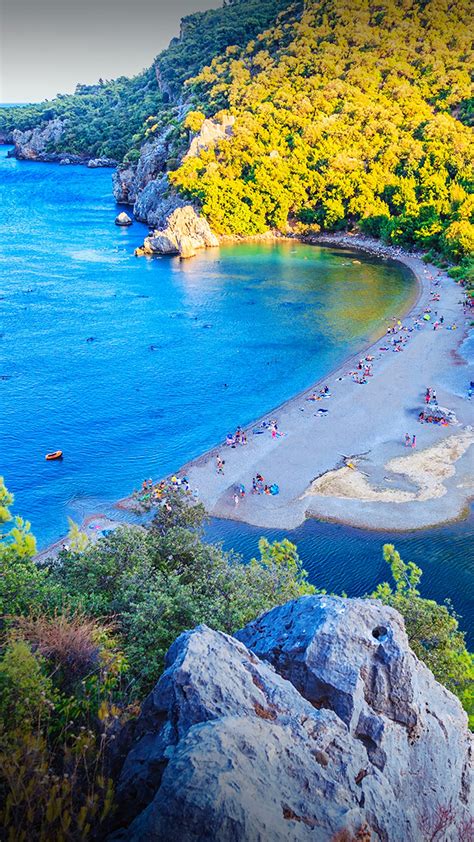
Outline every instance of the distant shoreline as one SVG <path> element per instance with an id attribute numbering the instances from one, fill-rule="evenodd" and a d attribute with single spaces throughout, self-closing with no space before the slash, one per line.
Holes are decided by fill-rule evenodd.
<path id="1" fill-rule="evenodd" d="M 357 499 L 306 496 L 314 478 L 343 465 L 339 455 L 341 447 L 334 442 L 326 441 L 324 465 L 316 459 L 306 479 L 291 482 L 291 492 L 287 487 L 285 463 L 292 465 L 292 452 L 306 448 L 303 466 L 310 461 L 311 446 L 307 448 L 306 437 L 307 425 L 301 423 L 322 405 L 306 403 L 306 398 L 327 382 L 331 383 L 332 398 L 323 406 L 329 410 L 327 418 L 317 418 L 316 435 L 328 430 L 326 423 L 333 416 L 337 401 L 334 380 L 341 376 L 352 390 L 359 389 L 353 395 L 357 402 L 359 417 L 362 408 L 362 424 L 377 414 L 377 401 L 369 400 L 374 390 L 375 378 L 365 387 L 351 384 L 346 370 L 367 355 L 381 356 L 378 350 L 383 333 L 377 339 L 350 356 L 334 370 L 325 375 L 309 388 L 270 410 L 245 427 L 249 443 L 246 447 L 227 448 L 224 444 L 218 444 L 182 466 L 178 473 L 187 477 L 211 516 L 241 521 L 265 528 L 279 527 L 291 530 L 309 517 L 338 522 L 371 530 L 386 529 L 401 531 L 426 528 L 458 519 L 464 515 L 474 491 L 453 493 L 452 487 L 442 499 L 446 506 L 427 501 L 425 506 L 418 502 L 400 504 L 405 514 L 387 510 L 387 503 L 368 502 Z M 462 291 L 449 276 L 432 266 L 424 264 L 419 254 L 407 252 L 400 248 L 386 246 L 374 239 L 350 234 L 317 234 L 299 238 L 302 242 L 332 248 L 345 248 L 402 263 L 411 270 L 417 282 L 415 295 L 399 318 L 407 322 L 430 302 L 431 277 L 436 274 L 443 283 L 439 289 L 444 299 L 449 294 L 449 309 L 455 311 L 458 323 L 461 318 L 460 307 L 452 300 L 462 295 Z M 280 496 L 274 497 L 248 495 L 236 511 L 233 501 L 233 487 L 242 483 L 248 490 L 258 465 L 266 463 L 269 467 L 260 469 L 280 486 Z M 274 443 L 268 433 L 257 437 L 251 433 L 264 419 L 278 417 L 280 429 L 288 434 Z M 466 332 L 462 330 L 449 332 L 442 330 L 436 337 L 442 334 L 450 339 L 448 353 L 440 358 L 457 355 Z M 401 355 L 388 352 L 380 364 L 386 369 L 392 361 L 399 369 L 407 355 L 407 348 Z M 104 522 L 104 527 L 121 523 L 104 515 L 90 514 L 82 526 Z M 217 475 L 213 462 L 217 453 L 225 454 L 226 472 L 223 477 Z M 356 434 L 352 448 L 344 447 L 349 456 L 371 449 L 370 441 L 358 447 Z M 136 505 L 131 494 L 115 503 L 117 509 L 129 511 Z M 64 536 L 37 555 L 42 558 L 59 550 L 65 540 Z M 414 340 L 433 330 L 430 323 L 427 328 L 409 335 Z M 428 438 L 439 440 L 442 429 L 433 427 Z M 281 458 L 282 444 L 289 457 Z M 416 433 L 420 434 L 422 427 L 416 424 Z M 338 429 L 331 438 L 338 440 Z M 291 434 L 292 446 L 288 447 L 288 438 Z M 450 368 L 455 364 L 451 362 L 444 360 Z"/>

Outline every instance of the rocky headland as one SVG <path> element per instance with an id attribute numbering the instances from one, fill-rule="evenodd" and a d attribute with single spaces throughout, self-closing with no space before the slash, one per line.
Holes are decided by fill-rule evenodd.
<path id="1" fill-rule="evenodd" d="M 472 744 L 465 714 L 458 699 L 440 685 L 410 649 L 402 618 L 396 611 L 375 601 L 311 595 L 278 607 L 249 624 L 233 638 L 202 625 L 179 636 L 168 652 L 165 672 L 145 702 L 138 720 L 120 738 L 123 760 L 117 791 L 118 812 L 108 842 L 143 840 L 277 841 L 352 839 L 363 828 L 367 839 L 397 842 L 467 839 L 472 820 L 470 809 Z M 443 831 L 433 836 L 442 815 Z"/>
<path id="2" fill-rule="evenodd" d="M 67 152 L 56 151 L 55 147 L 59 144 L 64 134 L 65 126 L 64 121 L 59 118 L 55 118 L 32 129 L 21 131 L 16 129 L 12 132 L 11 137 L 4 140 L 0 138 L 0 142 L 12 142 L 15 146 L 9 153 L 9 157 L 15 157 L 21 160 L 44 162 L 52 162 L 64 164 L 85 164 L 91 168 L 104 167 L 115 167 L 117 162 L 111 158 L 101 157 L 97 158 L 86 154 L 78 155 Z"/>
<path id="3" fill-rule="evenodd" d="M 136 252 L 138 256 L 158 254 L 179 254 L 182 258 L 193 256 L 198 249 L 218 246 L 219 241 L 197 207 L 178 194 L 169 181 L 170 156 L 175 149 L 172 145 L 172 132 L 167 128 L 142 146 L 138 163 L 121 165 L 113 175 L 114 195 L 117 202 L 132 206 L 135 218 L 148 224 L 154 230 Z M 218 119 L 205 119 L 199 131 L 191 135 L 189 146 L 181 151 L 181 160 L 199 155 L 200 151 L 225 140 L 231 136 L 234 117 L 224 114 Z"/>

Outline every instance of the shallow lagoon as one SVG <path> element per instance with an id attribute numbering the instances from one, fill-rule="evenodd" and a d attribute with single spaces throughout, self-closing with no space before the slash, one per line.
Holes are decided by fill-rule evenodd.
<path id="1" fill-rule="evenodd" d="M 102 503 L 128 494 L 145 476 L 166 474 L 223 438 L 228 430 L 252 420 L 315 381 L 372 338 L 392 315 L 399 313 L 415 293 L 412 275 L 398 264 L 294 243 L 231 246 L 201 254 L 189 263 L 176 258 L 136 259 L 132 253 L 148 230 L 137 223 L 125 230 L 113 225 L 117 209 L 110 192 L 111 171 L 7 160 L 5 146 L 0 157 L 0 199 L 4 222 L 0 292 L 0 383 L 2 406 L 0 472 L 15 495 L 17 511 L 27 514 L 42 547 L 67 529 L 67 514 L 79 518 Z M 64 462 L 45 463 L 45 452 L 63 449 Z"/>

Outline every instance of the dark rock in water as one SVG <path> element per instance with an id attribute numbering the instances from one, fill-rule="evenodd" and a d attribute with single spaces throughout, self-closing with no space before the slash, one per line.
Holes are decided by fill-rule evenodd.
<path id="1" fill-rule="evenodd" d="M 91 343 L 95 341 L 95 337 L 91 336 L 92 337 L 88 337 L 86 340 L 87 343 Z"/>
<path id="2" fill-rule="evenodd" d="M 238 633 L 237 639 L 201 626 L 180 636 L 168 651 L 165 672 L 143 706 L 140 717 L 130 728 L 116 794 L 118 808 L 109 842 L 209 841 L 218 842 L 328 842 L 342 828 L 352 832 L 366 825 L 373 839 L 388 842 L 422 842 L 426 837 L 424 830 L 440 804 L 449 807 L 453 820 L 444 842 L 459 839 L 458 831 L 467 820 L 470 803 L 470 738 L 465 714 L 456 698 L 436 682 L 432 674 L 410 651 L 401 615 L 377 602 L 316 596 L 293 601 L 264 615 Z"/>
<path id="3" fill-rule="evenodd" d="M 120 212 L 122 213 L 119 213 L 115 220 L 115 224 L 118 226 L 122 227 L 126 227 L 132 225 L 132 220 L 128 215 L 128 214 L 124 212 Z"/>

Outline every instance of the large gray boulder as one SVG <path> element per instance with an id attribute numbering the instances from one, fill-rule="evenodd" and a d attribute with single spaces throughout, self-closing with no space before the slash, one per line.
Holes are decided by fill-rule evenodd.
<path id="1" fill-rule="evenodd" d="M 179 840 L 183 842 L 286 842 L 292 840 L 328 842 L 343 828 L 352 834 L 365 825 L 373 838 L 391 842 L 421 842 L 430 839 L 440 808 L 450 813 L 449 826 L 435 838 L 441 842 L 455 842 L 469 819 L 469 738 L 465 715 L 457 699 L 439 685 L 409 649 L 400 615 L 374 602 L 309 596 L 276 609 L 238 633 L 249 645 L 203 626 L 181 635 L 169 650 L 164 674 L 144 704 L 118 781 L 116 827 L 111 840 Z"/>
<path id="2" fill-rule="evenodd" d="M 437 682 L 430 671 L 410 650 L 402 618 L 396 611 L 375 601 L 324 596 L 302 598 L 275 609 L 259 618 L 236 635 L 259 657 L 271 663 L 280 675 L 288 679 L 302 695 L 316 707 L 333 710 L 348 727 L 350 735 L 365 747 L 370 768 L 380 770 L 386 781 L 386 791 L 401 801 L 413 827 L 405 839 L 420 839 L 419 828 L 437 805 L 456 805 L 455 811 L 459 821 L 468 806 L 472 782 L 472 737 L 467 729 L 467 718 L 457 698 Z M 387 826 L 387 839 L 398 839 L 393 828 Z M 383 823 L 379 829 L 383 838 Z"/>
<path id="3" fill-rule="evenodd" d="M 179 204 L 170 214 L 165 221 L 165 227 L 161 230 L 155 230 L 153 234 L 145 239 L 142 247 L 136 251 L 140 254 L 178 254 L 182 257 L 193 257 L 198 249 L 219 246 L 219 241 L 213 233 L 206 219 L 198 214 L 194 207 L 189 204 L 182 204 L 179 199 Z"/>

